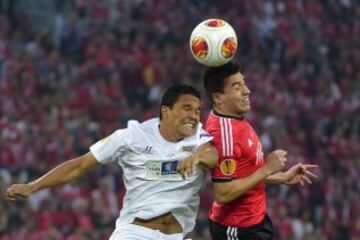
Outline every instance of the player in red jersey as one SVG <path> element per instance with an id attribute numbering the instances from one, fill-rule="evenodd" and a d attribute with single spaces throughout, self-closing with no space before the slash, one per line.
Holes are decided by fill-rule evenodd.
<path id="1" fill-rule="evenodd" d="M 213 143 L 219 151 L 219 159 L 217 167 L 212 170 L 212 179 L 214 183 L 214 192 L 215 200 L 209 213 L 210 229 L 213 240 L 242 240 L 273 239 L 273 226 L 267 214 L 265 186 L 265 182 L 281 183 L 289 185 L 311 183 L 311 179 L 317 176 L 308 170 L 317 165 L 297 164 L 285 172 L 281 172 L 286 162 L 286 151 L 279 149 L 272 152 L 265 160 L 262 148 L 258 135 L 244 117 L 245 113 L 250 111 L 250 91 L 246 85 L 244 76 L 240 72 L 239 64 L 228 63 L 222 66 L 208 69 L 205 74 L 204 81 L 204 86 L 213 106 L 213 111 L 209 114 L 206 125 L 206 129 L 214 138 Z"/>

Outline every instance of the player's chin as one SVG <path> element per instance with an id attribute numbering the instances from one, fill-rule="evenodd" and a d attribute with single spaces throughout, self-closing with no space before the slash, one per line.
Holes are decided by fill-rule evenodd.
<path id="1" fill-rule="evenodd" d="M 195 135 L 195 128 L 183 127 L 181 130 L 181 132 L 184 137 L 188 137 L 193 135 L 194 133 Z"/>
<path id="2" fill-rule="evenodd" d="M 248 104 L 244 104 L 242 107 L 242 111 L 245 113 L 250 111 L 251 110 L 251 106 L 250 103 Z"/>
<path id="3" fill-rule="evenodd" d="M 247 105 L 242 105 L 240 109 L 239 110 L 240 113 L 243 114 L 248 112 L 252 109 L 251 108 L 250 104 L 245 104 Z"/>

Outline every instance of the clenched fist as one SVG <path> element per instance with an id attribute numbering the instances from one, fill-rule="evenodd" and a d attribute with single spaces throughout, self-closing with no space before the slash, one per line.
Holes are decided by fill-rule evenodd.
<path id="1" fill-rule="evenodd" d="M 269 171 L 272 174 L 276 173 L 282 170 L 285 166 L 287 159 L 286 157 L 287 153 L 286 151 L 279 149 L 270 153 L 267 159 L 266 165 L 265 166 Z"/>
<path id="2" fill-rule="evenodd" d="M 19 197 L 26 198 L 30 196 L 33 192 L 33 186 L 30 184 L 15 184 L 13 185 L 7 189 L 5 195 L 7 200 L 14 201 Z"/>
<path id="3" fill-rule="evenodd" d="M 179 173 L 183 178 L 184 179 L 186 179 L 192 175 L 195 169 L 196 165 L 198 165 L 200 161 L 199 157 L 196 155 L 192 155 L 178 162 L 177 170 Z"/>

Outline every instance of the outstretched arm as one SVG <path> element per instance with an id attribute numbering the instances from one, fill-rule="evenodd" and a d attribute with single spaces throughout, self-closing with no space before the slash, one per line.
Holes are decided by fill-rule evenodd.
<path id="1" fill-rule="evenodd" d="M 317 165 L 303 164 L 300 163 L 293 166 L 288 170 L 284 172 L 279 172 L 275 174 L 271 175 L 266 178 L 267 183 L 273 183 L 282 184 L 293 185 L 300 184 L 302 187 L 306 184 L 310 184 L 312 183 L 311 178 L 317 178 L 317 175 L 316 175 L 309 170 L 312 169 L 319 167 Z"/>
<path id="2" fill-rule="evenodd" d="M 91 152 L 90 152 L 78 158 L 69 160 L 54 168 L 44 175 L 36 180 L 26 184 L 15 184 L 10 187 L 6 190 L 6 199 L 13 201 L 18 197 L 23 197 L 25 198 L 29 196 L 33 193 L 38 191 L 42 189 L 55 187 L 61 185 L 71 182 L 98 166 L 99 164 Z"/>

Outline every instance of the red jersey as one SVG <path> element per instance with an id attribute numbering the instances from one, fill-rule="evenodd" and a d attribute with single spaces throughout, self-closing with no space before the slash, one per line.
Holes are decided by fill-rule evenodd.
<path id="1" fill-rule="evenodd" d="M 208 133 L 214 137 L 213 142 L 219 153 L 219 158 L 218 165 L 212 171 L 212 180 L 215 182 L 231 181 L 238 178 L 243 178 L 251 174 L 265 164 L 263 150 L 258 136 L 249 123 L 245 119 L 226 116 L 211 112 L 208 117 L 206 124 L 206 129 Z M 215 201 L 210 209 L 209 218 L 213 221 L 223 225 L 243 228 L 251 226 L 261 222 L 264 218 L 267 210 L 266 203 L 265 182 L 263 181 L 257 185 L 257 186 L 240 197 L 226 204 L 221 204 Z"/>

